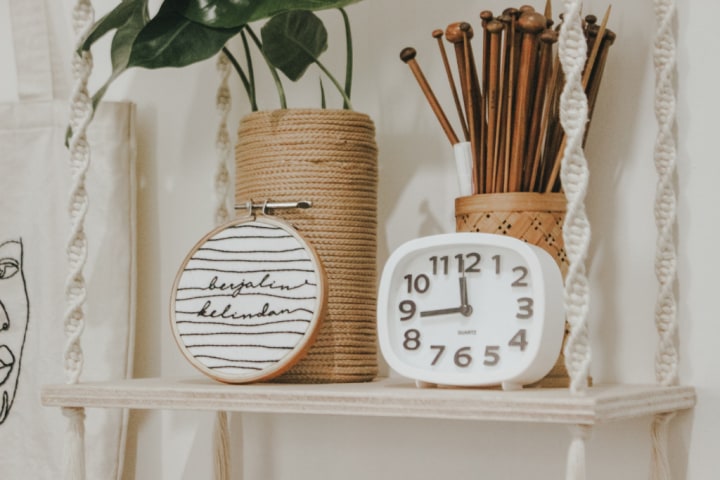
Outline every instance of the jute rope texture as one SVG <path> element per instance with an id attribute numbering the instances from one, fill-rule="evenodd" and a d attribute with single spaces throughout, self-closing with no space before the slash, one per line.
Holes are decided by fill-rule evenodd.
<path id="1" fill-rule="evenodd" d="M 377 373 L 375 334 L 377 217 L 377 151 L 372 120 L 357 112 L 341 110 L 291 110 L 259 112 L 246 116 L 241 123 L 236 150 L 236 203 L 243 203 L 251 199 L 258 202 L 270 199 L 277 201 L 311 200 L 314 206 L 306 210 L 287 210 L 278 212 L 279 216 L 293 225 L 315 247 L 327 273 L 328 289 L 328 309 L 319 335 L 306 357 L 278 380 L 298 382 L 346 382 L 371 380 Z"/>
<path id="2" fill-rule="evenodd" d="M 569 265 L 565 283 L 565 305 L 570 331 L 565 347 L 566 366 L 571 379 L 570 388 L 574 394 L 587 390 L 591 354 L 587 319 L 589 307 L 589 287 L 585 267 L 590 238 L 590 227 L 585 210 L 584 202 L 587 190 L 589 172 L 582 146 L 588 115 L 588 101 L 582 85 L 582 74 L 587 56 L 587 45 L 583 33 L 580 14 L 581 4 L 579 0 L 564 0 L 565 14 L 559 40 L 559 55 L 566 81 L 560 100 L 560 120 L 567 138 L 561 169 L 561 181 L 568 202 L 563 234 Z"/>

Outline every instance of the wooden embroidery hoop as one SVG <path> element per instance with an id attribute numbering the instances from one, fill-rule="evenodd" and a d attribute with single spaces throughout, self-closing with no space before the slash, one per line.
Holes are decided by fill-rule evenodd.
<path id="1" fill-rule="evenodd" d="M 268 208 L 288 208 L 288 204 L 273 204 L 266 201 L 261 204 L 247 203 L 248 214 L 216 227 L 197 242 L 185 257 L 175 278 L 170 298 L 170 322 L 174 338 L 182 354 L 193 366 L 204 374 L 216 380 L 227 383 L 246 383 L 266 381 L 278 376 L 287 371 L 304 357 L 317 337 L 327 308 L 327 278 L 325 270 L 314 247 L 305 240 L 291 224 L 268 215 Z M 219 373 L 197 358 L 190 350 L 183 340 L 178 324 L 176 303 L 179 285 L 193 256 L 209 241 L 225 231 L 240 226 L 253 224 L 278 229 L 290 235 L 294 244 L 303 249 L 311 263 L 312 277 L 316 284 L 316 297 L 310 322 L 298 340 L 289 351 L 276 362 L 251 374 L 239 374 Z M 262 213 L 258 215 L 253 213 L 253 208 L 262 208 Z M 310 202 L 297 202 L 303 204 L 303 208 L 310 207 Z M 243 239 L 246 245 L 251 240 Z M 243 348 L 238 345 L 237 349 Z"/>

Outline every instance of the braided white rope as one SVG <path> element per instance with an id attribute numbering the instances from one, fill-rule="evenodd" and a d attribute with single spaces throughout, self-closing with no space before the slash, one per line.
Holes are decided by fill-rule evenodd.
<path id="1" fill-rule="evenodd" d="M 64 318 L 66 341 L 64 352 L 64 364 L 67 384 L 77 383 L 83 367 L 83 354 L 80 342 L 85 323 L 84 308 L 86 297 L 86 290 L 83 272 L 87 257 L 87 241 L 84 229 L 84 224 L 88 206 L 88 199 L 85 182 L 90 160 L 90 148 L 87 140 L 86 131 L 92 116 L 92 106 L 87 87 L 88 79 L 93 66 L 91 53 L 84 51 L 82 55 L 74 54 L 72 60 L 72 73 L 75 81 L 71 95 L 70 116 L 69 122 L 72 129 L 72 136 L 69 143 L 72 183 L 70 195 L 69 210 L 71 229 L 67 247 L 67 255 L 69 263 L 69 275 L 66 282 L 66 293 L 67 307 Z M 89 0 L 79 0 L 74 7 L 72 16 L 74 32 L 77 38 L 82 38 L 94 19 L 94 12 Z"/>
<path id="2" fill-rule="evenodd" d="M 90 148 L 86 133 L 92 117 L 92 105 L 87 86 L 93 64 L 90 52 L 84 52 L 80 55 L 72 54 L 72 71 L 75 82 L 71 94 L 69 123 L 72 130 L 72 136 L 69 142 L 71 178 L 71 187 L 69 204 L 70 232 L 66 250 L 69 266 L 69 272 L 66 282 L 66 311 L 64 317 L 64 326 L 66 337 L 64 352 L 64 368 L 67 383 L 74 384 L 78 382 L 83 368 L 83 354 L 81 339 L 85 323 L 84 307 L 86 298 L 86 290 L 83 272 L 87 257 L 87 240 L 84 229 L 84 225 L 88 207 L 88 197 L 85 185 L 86 176 L 90 162 Z M 83 408 L 64 408 L 63 413 L 68 419 L 68 423 L 65 441 L 65 465 L 64 478 L 71 480 L 85 480 L 84 422 L 85 414 Z M 74 33 L 78 39 L 83 37 L 94 21 L 94 11 L 89 0 L 78 0 L 73 9 L 72 18 Z"/>
<path id="3" fill-rule="evenodd" d="M 228 167 L 229 163 L 232 159 L 232 146 L 227 121 L 231 106 L 231 95 L 228 83 L 228 78 L 231 72 L 231 67 L 228 57 L 222 52 L 218 55 L 217 68 L 220 74 L 220 82 L 216 97 L 216 106 L 220 119 L 216 139 L 216 146 L 218 163 L 216 168 L 215 181 L 216 206 L 215 215 L 215 221 L 217 225 L 227 222 L 230 218 L 230 210 L 229 206 L 230 196 L 230 175 Z"/>
<path id="4" fill-rule="evenodd" d="M 657 26 L 653 56 L 656 76 L 655 103 L 655 112 L 658 128 L 654 152 L 655 167 L 658 175 L 654 213 L 657 231 L 655 272 L 659 285 L 655 311 L 655 322 L 659 337 L 655 361 L 656 380 L 660 385 L 669 386 L 678 384 L 678 350 L 676 345 L 678 325 L 675 292 L 677 248 L 674 232 L 676 221 L 676 195 L 673 184 L 675 178 L 677 154 L 674 133 L 676 118 L 676 96 L 674 78 L 676 63 L 676 50 L 673 23 L 675 12 L 675 0 L 653 0 Z M 658 480 L 670 480 L 671 474 L 667 452 L 668 448 L 669 424 L 675 413 L 655 415 L 651 430 L 652 445 L 651 466 L 651 478 Z"/>
<path id="5" fill-rule="evenodd" d="M 579 393 L 587 389 L 591 354 L 587 318 L 589 307 L 589 287 L 585 269 L 585 264 L 590 238 L 590 226 L 585 211 L 584 201 L 588 185 L 589 173 L 582 146 L 588 115 L 588 104 L 582 83 L 582 74 L 587 55 L 587 47 L 580 16 L 581 4 L 579 0 L 564 0 L 565 12 L 559 39 L 559 56 L 566 81 L 560 100 L 560 120 L 566 135 L 566 146 L 563 156 L 561 171 L 561 181 L 567 200 L 567 213 L 563 228 L 563 237 L 569 261 L 569 267 L 565 282 L 565 306 L 570 329 L 564 352 L 566 365 L 571 380 L 570 388 L 573 393 Z"/>
<path id="6" fill-rule="evenodd" d="M 232 146 L 227 121 L 231 106 L 231 95 L 228 83 L 228 79 L 231 72 L 230 62 L 226 54 L 221 52 L 217 60 L 217 68 L 220 75 L 220 82 L 216 96 L 216 107 L 219 114 L 219 122 L 216 139 L 217 163 L 214 186 L 216 198 L 215 220 L 216 226 L 230 221 L 230 212 L 235 210 L 229 208 L 230 194 L 230 174 L 228 168 L 229 163 L 232 159 Z M 214 474 L 215 480 L 229 480 L 231 467 L 230 452 L 230 438 L 228 414 L 223 411 L 217 411 L 215 420 L 213 445 L 214 453 Z"/>
<path id="7" fill-rule="evenodd" d="M 654 0 L 655 11 L 658 27 L 654 50 L 654 61 L 656 73 L 655 112 L 659 129 L 655 146 L 654 157 L 658 178 L 654 211 L 657 230 L 657 238 L 655 264 L 655 272 L 659 285 L 659 289 L 655 312 L 655 320 L 659 338 L 658 349 L 655 362 L 656 376 L 658 383 L 665 386 L 677 384 L 678 356 L 676 345 L 677 324 L 676 311 L 676 302 L 674 289 L 676 277 L 676 245 L 673 231 L 676 219 L 676 195 L 673 185 L 676 169 L 676 148 L 674 134 L 676 111 L 674 79 L 676 50 L 672 24 L 674 16 L 674 0 Z"/>

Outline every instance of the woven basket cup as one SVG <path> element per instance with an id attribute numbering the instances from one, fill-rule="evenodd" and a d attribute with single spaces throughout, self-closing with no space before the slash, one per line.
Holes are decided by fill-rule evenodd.
<path id="1" fill-rule="evenodd" d="M 327 272 L 328 290 L 328 307 L 318 338 L 303 359 L 275 381 L 301 383 L 362 382 L 371 380 L 378 374 L 375 327 L 376 301 L 377 196 L 377 150 L 374 124 L 368 116 L 351 110 L 288 109 L 253 113 L 241 119 L 236 150 L 236 204 L 243 204 L 249 200 L 259 202 L 270 200 L 278 202 L 308 200 L 314 204 L 310 209 L 279 210 L 276 215 L 292 224 L 316 250 Z"/>
<path id="2" fill-rule="evenodd" d="M 541 247 L 555 259 L 564 277 L 567 273 L 568 261 L 565 251 L 562 230 L 566 209 L 566 199 L 563 193 L 542 193 L 519 192 L 513 193 L 484 194 L 462 197 L 455 199 L 456 232 L 478 232 L 508 235 Z M 544 387 L 565 387 L 569 385 L 569 377 L 565 365 L 563 351 L 550 372 L 536 385 Z M 565 340 L 569 330 L 566 324 Z"/>

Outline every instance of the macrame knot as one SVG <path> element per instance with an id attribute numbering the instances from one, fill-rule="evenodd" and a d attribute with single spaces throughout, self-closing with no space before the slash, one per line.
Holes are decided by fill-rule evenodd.
<path id="1" fill-rule="evenodd" d="M 569 427 L 571 434 L 571 441 L 568 453 L 566 473 L 566 480 L 585 480 L 586 476 L 586 444 L 590 437 L 592 432 L 592 427 L 587 425 L 573 425 Z"/>

